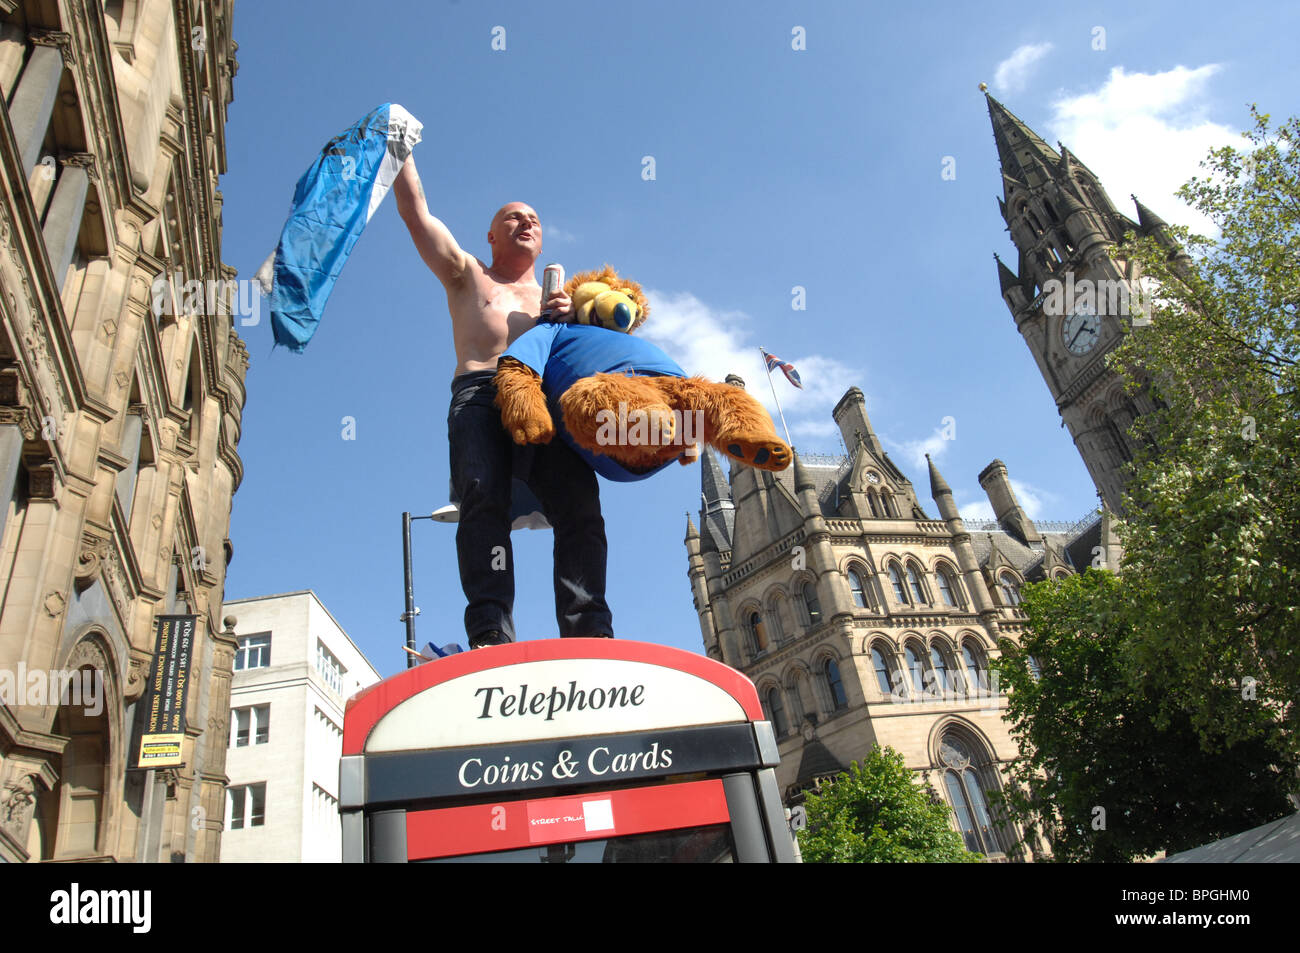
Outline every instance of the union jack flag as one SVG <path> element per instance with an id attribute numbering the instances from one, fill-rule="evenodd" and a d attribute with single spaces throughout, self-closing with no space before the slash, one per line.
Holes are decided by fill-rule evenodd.
<path id="1" fill-rule="evenodd" d="M 791 363 L 782 361 L 777 357 L 759 348 L 764 357 L 769 374 L 775 369 L 779 368 L 792 385 L 802 390 L 801 377 Z"/>

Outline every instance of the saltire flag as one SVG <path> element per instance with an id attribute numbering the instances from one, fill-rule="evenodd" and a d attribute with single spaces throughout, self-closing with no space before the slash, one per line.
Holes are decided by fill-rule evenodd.
<path id="1" fill-rule="evenodd" d="M 290 210 L 275 252 L 264 262 L 255 277 L 270 300 L 271 322 L 275 343 L 301 353 L 317 329 L 332 288 L 371 216 L 384 198 L 405 161 L 421 137 L 422 124 L 399 104 L 386 103 L 373 110 L 344 132 L 330 140 L 297 183 Z"/>
<path id="2" fill-rule="evenodd" d="M 766 362 L 767 368 L 769 375 L 775 369 L 779 368 L 784 374 L 791 384 L 800 389 L 802 389 L 801 379 L 797 371 L 791 363 L 781 361 L 780 359 L 760 348 Z"/>

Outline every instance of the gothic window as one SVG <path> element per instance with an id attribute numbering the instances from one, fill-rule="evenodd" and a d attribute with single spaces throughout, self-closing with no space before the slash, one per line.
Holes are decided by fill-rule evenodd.
<path id="1" fill-rule="evenodd" d="M 955 591 L 955 581 L 946 567 L 940 566 L 937 570 L 936 577 L 942 600 L 945 605 L 951 607 L 957 607 Z"/>
<path id="2" fill-rule="evenodd" d="M 781 689 L 774 687 L 768 691 L 766 696 L 768 711 L 777 737 L 783 737 L 789 733 L 789 723 L 782 698 Z"/>
<path id="3" fill-rule="evenodd" d="M 897 515 L 897 509 L 893 506 L 891 496 L 887 494 L 882 493 L 880 498 L 881 502 L 882 517 L 886 518 Z"/>
<path id="4" fill-rule="evenodd" d="M 906 569 L 907 579 L 911 593 L 916 604 L 921 604 L 929 602 L 926 595 L 914 566 L 910 562 Z"/>
<path id="5" fill-rule="evenodd" d="M 876 494 L 872 491 L 868 491 L 866 495 L 872 518 L 878 518 L 882 515 L 879 511 Z"/>
<path id="6" fill-rule="evenodd" d="M 778 593 L 772 597 L 769 603 L 767 617 L 770 623 L 772 631 L 772 636 L 778 644 L 786 638 L 782 618 L 782 607 L 785 601 L 784 597 Z"/>
<path id="7" fill-rule="evenodd" d="M 1004 852 L 988 810 L 988 790 L 972 760 L 968 746 L 950 731 L 940 743 L 940 759 L 944 766 L 944 784 L 966 847 L 970 851 L 987 855 Z"/>
<path id="8" fill-rule="evenodd" d="M 1009 572 L 1003 572 L 999 577 L 999 583 L 1002 591 L 1004 604 L 1008 606 L 1016 606 L 1020 605 L 1020 597 L 1019 584 Z"/>
<path id="9" fill-rule="evenodd" d="M 926 667 L 923 653 L 915 644 L 909 643 L 905 650 L 906 659 L 911 678 L 912 687 L 916 694 L 920 695 L 925 693 L 927 689 L 926 683 Z"/>
<path id="10" fill-rule="evenodd" d="M 753 611 L 748 615 L 747 628 L 753 653 L 758 654 L 767 650 L 768 644 L 765 627 L 760 612 Z"/>
<path id="11" fill-rule="evenodd" d="M 889 696 L 892 692 L 891 670 L 883 651 L 877 647 L 872 647 L 871 655 L 879 689 L 884 696 Z"/>
<path id="12" fill-rule="evenodd" d="M 969 683 L 978 690 L 982 691 L 987 690 L 988 684 L 987 668 L 984 663 L 982 652 L 973 642 L 968 640 L 962 643 L 962 655 L 966 666 Z"/>
<path id="13" fill-rule="evenodd" d="M 889 575 L 896 599 L 900 604 L 907 605 L 909 602 L 897 564 L 891 564 L 889 571 Z"/>
<path id="14" fill-rule="evenodd" d="M 807 581 L 802 584 L 802 594 L 807 612 L 810 626 L 815 626 L 821 621 L 821 611 L 814 584 Z"/>
<path id="15" fill-rule="evenodd" d="M 850 569 L 847 573 L 854 605 L 860 608 L 870 608 L 866 595 L 863 580 L 856 570 Z"/>
<path id="16" fill-rule="evenodd" d="M 823 673 L 834 709 L 839 710 L 847 707 L 847 699 L 837 663 L 831 659 L 827 659 L 823 666 Z"/>
<path id="17" fill-rule="evenodd" d="M 1035 681 L 1039 681 L 1041 677 L 1041 667 L 1036 658 L 1032 656 L 1027 656 L 1027 666 L 1032 679 Z"/>
<path id="18" fill-rule="evenodd" d="M 931 675 L 929 689 L 930 694 L 940 695 L 945 694 L 950 688 L 947 660 L 945 654 L 937 643 L 932 643 L 930 648 L 931 668 Z"/>

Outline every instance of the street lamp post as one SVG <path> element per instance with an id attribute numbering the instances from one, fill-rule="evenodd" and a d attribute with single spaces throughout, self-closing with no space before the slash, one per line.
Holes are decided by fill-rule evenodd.
<path id="1" fill-rule="evenodd" d="M 411 534 L 411 521 L 418 519 L 435 519 L 436 515 L 422 516 L 413 516 L 408 512 L 402 512 L 402 534 L 404 571 L 405 610 L 399 618 L 405 623 L 406 630 L 407 664 L 409 669 L 417 663 L 418 653 L 415 636 L 415 618 L 420 612 L 414 603 Z"/>

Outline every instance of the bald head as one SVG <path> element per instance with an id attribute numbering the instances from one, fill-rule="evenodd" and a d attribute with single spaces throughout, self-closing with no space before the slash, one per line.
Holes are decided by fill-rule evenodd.
<path id="1" fill-rule="evenodd" d="M 542 229 L 536 212 L 527 203 L 513 202 L 501 207 L 494 215 L 490 227 L 488 237 L 494 260 L 504 256 L 529 255 L 534 259 L 540 254 L 542 246 Z"/>

